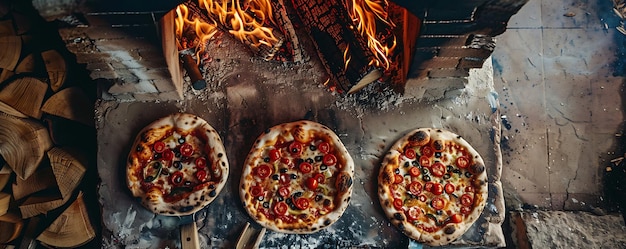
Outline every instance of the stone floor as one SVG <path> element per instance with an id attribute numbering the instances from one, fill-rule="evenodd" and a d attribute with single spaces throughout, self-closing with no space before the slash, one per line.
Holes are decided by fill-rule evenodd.
<path id="1" fill-rule="evenodd" d="M 609 160 L 619 156 L 615 154 L 617 146 L 616 136 L 624 116 L 621 104 L 623 77 L 619 75 L 618 44 L 622 44 L 624 36 L 615 29 L 620 20 L 612 11 L 612 0 L 560 0 L 530 0 L 511 20 L 505 33 L 497 37 L 497 46 L 493 56 L 495 89 L 499 93 L 503 125 L 503 154 L 504 159 L 503 182 L 508 195 L 507 205 L 513 209 L 524 204 L 552 210 L 590 210 L 603 204 L 602 175 Z"/>

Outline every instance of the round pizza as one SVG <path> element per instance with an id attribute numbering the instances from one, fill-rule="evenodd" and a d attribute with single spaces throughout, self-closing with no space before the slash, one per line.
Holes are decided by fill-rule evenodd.
<path id="1" fill-rule="evenodd" d="M 349 204 L 352 188 L 354 169 L 353 161 L 343 144 L 334 132 L 324 125 L 309 121 L 298 121 L 283 124 L 272 127 L 259 136 L 248 155 L 244 165 L 240 185 L 240 196 L 246 210 L 252 218 L 265 227 L 279 232 L 304 234 L 318 231 L 332 224 L 339 219 Z"/>
<path id="2" fill-rule="evenodd" d="M 193 214 L 211 202 L 225 185 L 229 171 L 229 166 L 224 147 L 217 131 L 204 120 L 192 114 L 177 113 L 162 118 L 153 122 L 140 131 L 136 138 L 129 154 L 126 171 L 127 175 L 127 184 L 133 196 L 140 198 L 143 206 L 155 213 L 173 216 Z"/>
<path id="3" fill-rule="evenodd" d="M 459 237 L 478 219 L 485 205 L 487 197 L 487 176 L 484 163 L 480 155 L 460 136 L 446 130 L 427 128 L 421 128 L 412 131 L 400 139 L 392 146 L 382 162 L 378 178 L 378 194 L 383 210 L 392 223 L 408 236 L 422 243 L 434 246 L 445 245 Z"/>

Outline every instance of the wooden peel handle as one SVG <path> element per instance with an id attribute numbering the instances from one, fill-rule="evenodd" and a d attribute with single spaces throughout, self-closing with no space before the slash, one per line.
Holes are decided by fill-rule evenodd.
<path id="1" fill-rule="evenodd" d="M 191 80 L 192 86 L 197 90 L 203 89 L 206 85 L 206 82 L 204 81 L 202 73 L 200 71 L 195 59 L 194 60 L 191 54 L 181 54 L 181 59 L 183 66 L 187 72 Z"/>
<path id="2" fill-rule="evenodd" d="M 181 224 L 180 231 L 181 245 L 182 249 L 199 249 L 200 247 L 199 242 L 197 225 L 196 225 L 195 221 L 188 224 L 182 225 Z"/>

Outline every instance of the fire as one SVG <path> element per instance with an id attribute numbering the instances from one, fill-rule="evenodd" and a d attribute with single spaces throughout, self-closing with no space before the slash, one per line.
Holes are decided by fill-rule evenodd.
<path id="1" fill-rule="evenodd" d="M 345 0 L 345 4 L 349 13 L 348 13 L 354 24 L 356 29 L 367 41 L 368 47 L 376 57 L 370 61 L 370 65 L 382 67 L 386 70 L 391 67 L 390 57 L 391 57 L 396 45 L 396 38 L 390 30 L 396 25 L 388 19 L 388 2 L 385 0 Z M 387 31 L 380 32 L 379 28 Z"/>
<path id="2" fill-rule="evenodd" d="M 196 55 L 198 55 L 205 50 L 206 42 L 217 33 L 217 25 L 214 23 L 208 23 L 203 21 L 196 17 L 192 19 L 189 18 L 189 10 L 183 3 L 176 8 L 177 16 L 175 20 L 176 28 L 177 45 L 179 50 L 191 49 L 192 47 L 195 51 Z M 196 57 L 200 59 L 200 56 Z"/>
<path id="3" fill-rule="evenodd" d="M 258 50 L 263 46 L 270 48 L 274 48 L 281 41 L 274 35 L 274 29 L 269 26 L 275 24 L 270 0 L 199 0 L 200 6 L 207 10 L 208 15 L 228 29 L 228 32 L 233 35 L 246 44 L 253 47 Z"/>

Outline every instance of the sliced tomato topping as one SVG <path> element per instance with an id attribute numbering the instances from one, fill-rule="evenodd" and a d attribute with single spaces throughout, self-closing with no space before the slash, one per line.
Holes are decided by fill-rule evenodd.
<path id="1" fill-rule="evenodd" d="M 330 150 L 330 144 L 327 142 L 321 142 L 321 143 L 317 145 L 317 148 L 320 152 L 325 154 L 329 152 Z"/>
<path id="2" fill-rule="evenodd" d="M 418 198 L 418 200 L 422 202 L 426 202 L 427 201 L 427 197 L 426 196 L 422 194 L 422 196 L 421 194 Z"/>
<path id="3" fill-rule="evenodd" d="M 434 209 L 439 210 L 443 209 L 445 205 L 445 200 L 439 197 L 434 197 L 431 202 L 431 205 Z"/>
<path id="4" fill-rule="evenodd" d="M 316 178 L 312 177 L 310 178 L 308 178 L 305 183 L 307 187 L 311 190 L 316 190 L 319 184 L 318 180 Z"/>
<path id="5" fill-rule="evenodd" d="M 461 203 L 464 206 L 468 206 L 468 207 L 472 205 L 473 203 L 473 198 L 468 194 L 464 194 L 460 197 Z"/>
<path id="6" fill-rule="evenodd" d="M 291 179 L 290 175 L 288 174 L 281 174 L 279 177 L 279 183 L 284 185 L 288 185 L 290 183 Z"/>
<path id="7" fill-rule="evenodd" d="M 282 216 L 283 215 L 287 212 L 288 208 L 288 206 L 286 203 L 282 202 L 279 202 L 275 204 L 273 208 L 273 212 L 278 216 Z"/>
<path id="8" fill-rule="evenodd" d="M 420 151 L 422 156 L 425 156 L 429 158 L 433 156 L 435 151 L 431 146 L 426 145 L 422 147 Z"/>
<path id="9" fill-rule="evenodd" d="M 462 168 L 467 168 L 469 166 L 470 162 L 468 158 L 464 156 L 459 156 L 458 158 L 457 156 L 456 163 L 457 167 Z"/>
<path id="10" fill-rule="evenodd" d="M 404 178 L 400 175 L 399 174 L 395 174 L 394 179 L 394 184 L 399 184 L 403 182 Z"/>
<path id="11" fill-rule="evenodd" d="M 297 208 L 301 210 L 305 210 L 309 207 L 310 203 L 309 199 L 305 198 L 297 198 L 294 203 Z"/>
<path id="12" fill-rule="evenodd" d="M 415 167 L 411 167 L 409 170 L 409 174 L 412 176 L 416 177 L 420 175 L 421 173 L 419 169 L 420 168 Z"/>
<path id="13" fill-rule="evenodd" d="M 417 220 L 420 216 L 421 212 L 420 211 L 417 207 L 411 207 L 406 213 L 409 220 Z"/>
<path id="14" fill-rule="evenodd" d="M 398 210 L 402 210 L 403 208 L 403 200 L 399 198 L 395 198 L 393 202 L 393 204 L 394 208 Z"/>
<path id="15" fill-rule="evenodd" d="M 299 166 L 299 170 L 303 173 L 305 174 L 310 172 L 312 169 L 312 165 L 310 163 L 306 162 L 302 162 Z"/>
<path id="16" fill-rule="evenodd" d="M 332 154 L 325 154 L 322 161 L 324 165 L 331 166 L 336 164 L 337 160 L 336 156 Z"/>
<path id="17" fill-rule="evenodd" d="M 312 177 L 318 181 L 318 183 L 322 183 L 322 185 L 325 181 L 325 176 L 323 174 L 319 173 L 316 174 Z"/>
<path id="18" fill-rule="evenodd" d="M 447 183 L 444 188 L 446 193 L 448 194 L 452 194 L 455 190 L 454 184 L 453 186 L 451 183 Z"/>
<path id="19" fill-rule="evenodd" d="M 162 156 L 163 160 L 167 161 L 171 161 L 174 157 L 174 154 L 172 150 L 168 149 L 167 148 L 164 152 L 163 150 Z"/>
<path id="20" fill-rule="evenodd" d="M 288 165 L 292 162 L 291 161 L 289 158 L 283 157 L 280 159 L 280 162 L 286 165 Z"/>
<path id="21" fill-rule="evenodd" d="M 405 157 L 407 157 L 409 159 L 414 159 L 416 158 L 416 154 L 415 150 L 414 150 L 411 148 L 407 148 L 404 152 Z"/>
<path id="22" fill-rule="evenodd" d="M 162 153 L 166 148 L 166 144 L 165 143 L 161 141 L 158 141 L 154 143 L 153 146 L 154 151 L 158 153 Z"/>
<path id="23" fill-rule="evenodd" d="M 409 191 L 411 194 L 416 196 L 420 194 L 422 189 L 422 184 L 419 182 L 411 182 L 408 187 Z"/>
<path id="24" fill-rule="evenodd" d="M 250 193 L 253 197 L 257 197 L 263 195 L 263 188 L 260 186 L 252 186 L 250 189 Z"/>
<path id="25" fill-rule="evenodd" d="M 201 168 L 207 167 L 206 166 L 206 159 L 203 157 L 199 157 L 195 159 L 195 163 L 196 167 Z"/>
<path id="26" fill-rule="evenodd" d="M 185 143 L 180 146 L 180 152 L 182 156 L 191 156 L 193 153 L 194 152 L 193 147 L 192 145 L 188 143 Z"/>
<path id="27" fill-rule="evenodd" d="M 299 155 L 301 154 L 303 149 L 303 145 L 300 143 L 296 141 L 293 141 L 289 146 L 288 148 L 290 153 L 294 155 Z"/>
<path id="28" fill-rule="evenodd" d="M 172 173 L 169 178 L 170 183 L 176 186 L 178 186 L 182 185 L 184 177 L 184 176 L 183 172 L 179 171 L 175 171 L 177 172 Z"/>
<path id="29" fill-rule="evenodd" d="M 435 176 L 440 177 L 444 175 L 446 171 L 446 169 L 445 165 L 440 162 L 435 162 L 432 166 L 430 170 L 431 173 Z"/>
<path id="30" fill-rule="evenodd" d="M 465 215 L 470 214 L 472 210 L 470 207 L 466 206 L 462 206 L 460 209 L 461 213 Z"/>
<path id="31" fill-rule="evenodd" d="M 424 187 L 424 190 L 429 191 L 427 192 L 432 192 L 434 184 L 432 183 L 434 182 L 427 182 Z"/>
<path id="32" fill-rule="evenodd" d="M 271 149 L 269 152 L 269 157 L 272 162 L 277 160 L 281 158 L 281 154 L 279 150 L 277 149 Z"/>
<path id="33" fill-rule="evenodd" d="M 452 223 L 458 223 L 462 222 L 462 216 L 458 214 L 453 214 L 455 215 L 450 216 L 449 221 Z"/>
<path id="34" fill-rule="evenodd" d="M 263 164 L 255 168 L 254 173 L 258 176 L 262 178 L 265 178 L 271 175 L 273 170 L 272 169 L 269 165 L 265 164 Z"/>
<path id="35" fill-rule="evenodd" d="M 195 172 L 195 177 L 201 182 L 203 182 L 207 180 L 207 171 L 203 170 L 204 169 L 199 169 L 199 170 Z"/>
<path id="36" fill-rule="evenodd" d="M 288 187 L 284 186 L 281 186 L 278 190 L 279 195 L 283 197 L 288 197 L 290 195 L 290 191 Z"/>
<path id="37" fill-rule="evenodd" d="M 424 167 L 430 167 L 431 163 L 429 157 L 425 156 L 421 156 L 419 160 L 419 164 Z"/>
<path id="38" fill-rule="evenodd" d="M 444 191 L 444 187 L 439 183 L 434 183 L 432 189 L 432 193 L 436 195 L 441 195 Z"/>

